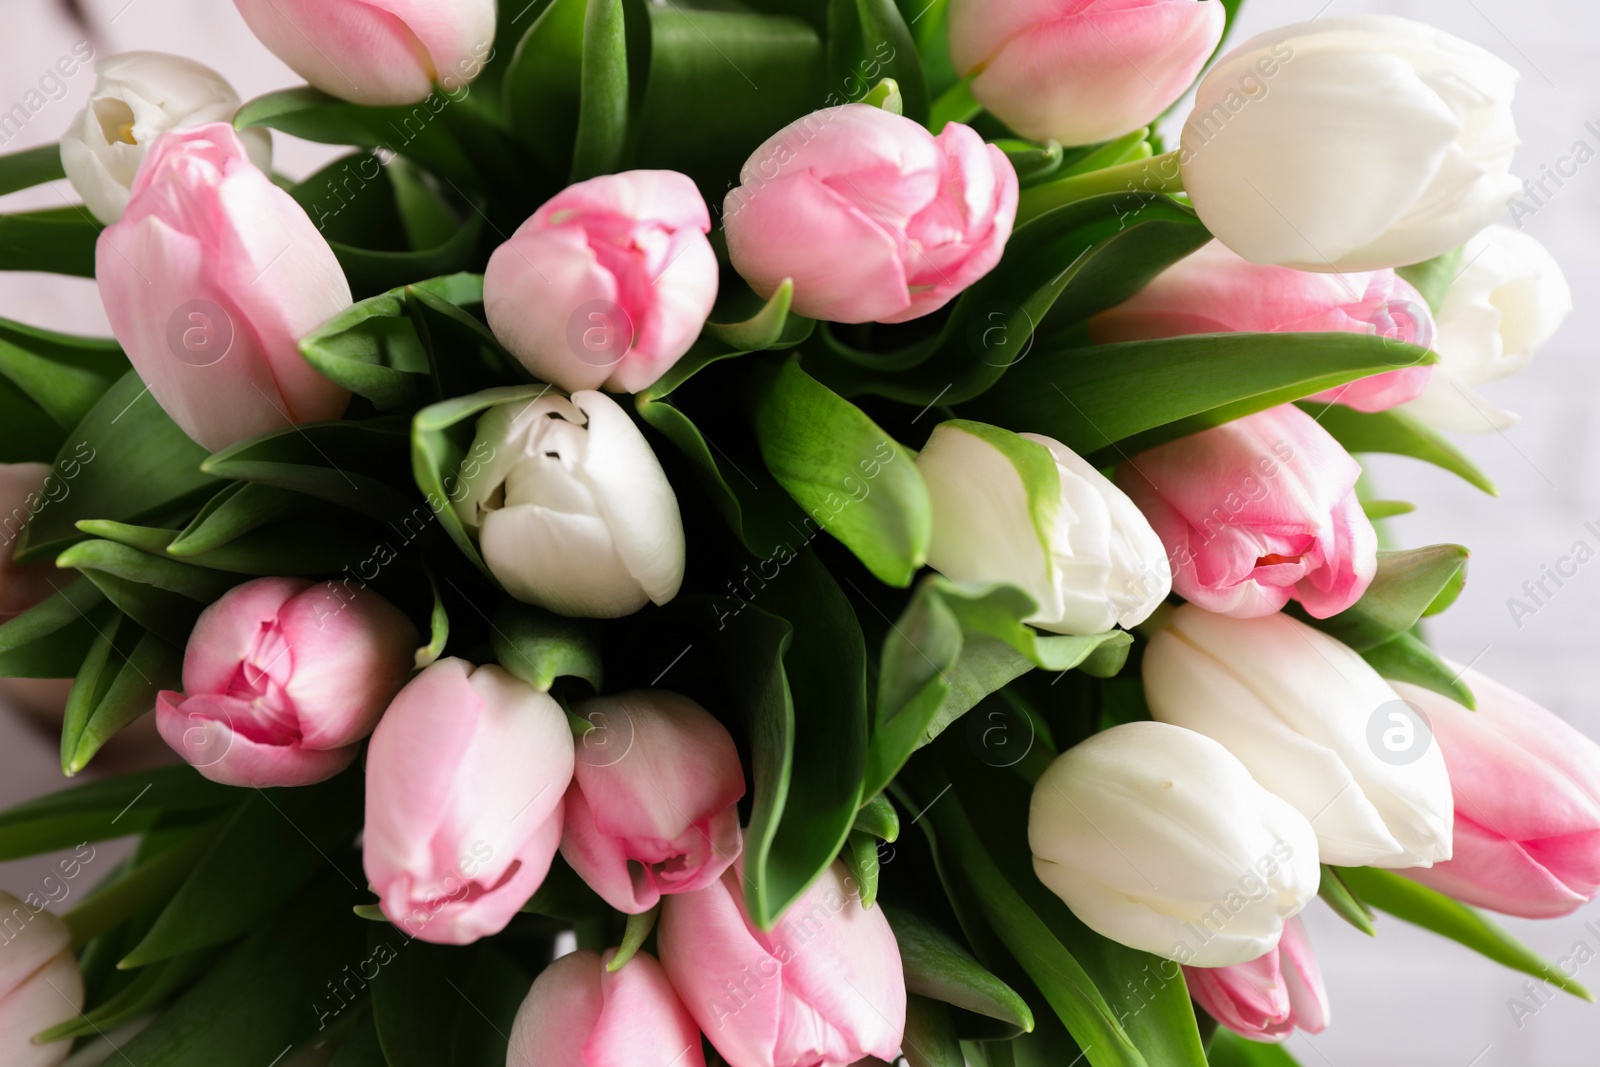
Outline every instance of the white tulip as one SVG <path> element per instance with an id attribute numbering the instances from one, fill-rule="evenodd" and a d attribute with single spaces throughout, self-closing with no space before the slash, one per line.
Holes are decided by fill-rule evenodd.
<path id="1" fill-rule="evenodd" d="M 107 225 L 119 220 L 128 203 L 129 191 L 152 142 L 170 129 L 232 121 L 242 102 L 232 86 L 216 71 L 191 59 L 159 52 L 135 51 L 108 57 L 96 64 L 97 82 L 87 106 L 77 115 L 61 140 L 61 158 L 66 175 L 93 215 Z M 272 151 L 269 131 L 253 127 L 238 132 L 252 161 L 263 170 L 270 170 Z"/>
<path id="2" fill-rule="evenodd" d="M 625 412 L 602 392 L 580 391 L 569 398 L 552 392 L 534 400 L 494 406 L 478 422 L 476 440 L 463 469 L 461 500 L 454 505 L 466 528 L 478 536 L 482 554 L 491 571 L 513 597 L 570 616 L 612 618 L 628 615 L 652 601 L 662 605 L 677 595 L 685 570 L 685 539 L 676 496 L 653 451 Z"/>
<path id="3" fill-rule="evenodd" d="M 1321 877 L 1315 835 L 1302 814 L 1255 782 L 1245 767 L 1221 745 L 1197 733 L 1157 722 L 1134 722 L 1103 731 L 1059 756 L 1037 781 L 1030 808 L 1029 839 L 1037 875 L 1088 926 L 1111 940 L 1192 966 L 1223 967 L 1258 958 L 1276 946 L 1284 924 L 1316 895 Z"/>
<path id="4" fill-rule="evenodd" d="M 956 420 L 939 425 L 916 461 L 932 500 L 933 534 L 928 556 L 930 565 L 955 581 L 980 584 L 1007 583 L 1025 590 L 1040 607 L 1028 622 L 1050 632 L 1086 635 L 1143 622 L 1170 593 L 1172 578 L 1165 547 L 1132 501 L 1092 466 L 1057 441 L 1039 435 L 1017 434 L 985 424 Z"/>
<path id="5" fill-rule="evenodd" d="M 1183 184 L 1202 220 L 1222 242 L 1252 262 L 1323 272 L 1365 271 L 1419 262 L 1455 249 L 1500 215 L 1522 186 L 1508 171 L 1517 141 L 1510 105 L 1519 73 L 1493 54 L 1431 27 L 1395 16 L 1353 15 L 1282 27 L 1254 38 L 1228 53 L 1198 86 L 1195 108 L 1183 131 L 1180 161 Z"/>
<path id="6" fill-rule="evenodd" d="M 79 1016 L 84 1003 L 84 988 L 79 966 L 69 944 L 71 935 L 63 922 L 44 909 L 44 902 L 35 895 L 24 901 L 0 890 L 0 1061 L 8 1067 L 59 1067 L 71 1052 L 73 1041 L 67 1040 L 40 1045 L 31 1041 L 34 1035 Z"/>
<path id="7" fill-rule="evenodd" d="M 1186 605 L 1174 612 L 1149 644 L 1143 662 L 1144 692 L 1153 718 L 1213 737 L 1241 760 L 1261 785 L 1289 802 L 1312 823 L 1323 861 L 1343 866 L 1425 867 L 1451 858 L 1453 796 L 1442 756 L 1427 734 L 1414 738 L 1417 748 L 1396 754 L 1383 740 L 1403 702 L 1390 685 L 1351 648 L 1284 614 L 1247 619 L 1227 617 Z"/>
<path id="8" fill-rule="evenodd" d="M 1518 422 L 1518 417 L 1487 402 L 1470 387 L 1504 378 L 1522 371 L 1573 310 L 1572 292 L 1557 262 L 1538 240 L 1506 226 L 1495 224 L 1466 244 L 1458 271 L 1436 318 L 1437 333 L 1433 348 L 1440 358 L 1426 392 L 1400 409 L 1437 428 L 1461 432 L 1486 432 L 1504 429 Z"/>

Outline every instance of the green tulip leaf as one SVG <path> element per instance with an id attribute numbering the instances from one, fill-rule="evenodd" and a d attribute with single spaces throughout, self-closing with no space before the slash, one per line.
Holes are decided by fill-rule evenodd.
<path id="1" fill-rule="evenodd" d="M 1464 248 L 1459 248 L 1435 258 L 1397 269 L 1396 273 L 1416 288 L 1434 314 L 1439 314 L 1450 288 L 1460 273 L 1464 256 Z"/>
<path id="2" fill-rule="evenodd" d="M 71 206 L 16 214 L 0 215 L 0 271 L 39 271 L 86 278 L 94 278 L 96 244 L 102 227 L 83 206 Z"/>
<path id="3" fill-rule="evenodd" d="M 950 936 L 917 914 L 898 908 L 885 907 L 885 912 L 899 945 L 908 993 L 952 1006 L 1004 1023 L 1017 1034 L 1034 1030 L 1034 1016 L 1024 999 L 1009 986 L 986 969 Z"/>
<path id="4" fill-rule="evenodd" d="M 1384 678 L 1416 685 L 1444 695 L 1471 709 L 1476 709 L 1475 697 L 1460 677 L 1461 672 L 1450 667 L 1414 633 L 1401 633 L 1388 641 L 1362 652 L 1362 657 Z"/>
<path id="5" fill-rule="evenodd" d="M 1495 485 L 1461 450 L 1436 430 L 1398 409 L 1366 414 L 1344 406 L 1308 401 L 1300 405 L 1317 419 L 1322 426 L 1351 453 L 1373 452 L 1400 455 L 1424 461 L 1456 475 L 1491 496 L 1499 494 Z"/>
<path id="6" fill-rule="evenodd" d="M 588 0 L 584 17 L 578 120 L 573 152 L 571 181 L 578 182 L 602 174 L 612 173 L 622 168 L 624 152 L 629 138 L 629 68 L 626 25 L 623 0 Z"/>
<path id="7" fill-rule="evenodd" d="M 831 0 L 828 6 L 828 82 L 839 98 L 828 101 L 833 104 L 862 99 L 879 79 L 893 79 L 902 102 L 900 114 L 922 125 L 929 121 L 931 102 L 928 84 L 916 46 L 904 17 L 893 0 Z"/>
<path id="8" fill-rule="evenodd" d="M 63 575 L 53 583 L 55 592 L 40 603 L 0 625 L 0 677 L 73 678 L 101 629 L 106 625 L 111 613 L 105 606 L 105 595 L 88 579 Z"/>
<path id="9" fill-rule="evenodd" d="M 1413 550 L 1379 552 L 1376 574 L 1370 586 L 1360 599 L 1346 611 L 1325 619 L 1312 619 L 1297 610 L 1296 615 L 1359 652 L 1369 651 L 1412 629 L 1440 598 L 1458 588 L 1455 584 L 1461 579 L 1470 553 L 1465 547 L 1457 545 L 1437 545 Z"/>
<path id="10" fill-rule="evenodd" d="M 853 829 L 871 836 L 885 842 L 893 842 L 897 840 L 900 832 L 900 823 L 898 814 L 892 802 L 886 794 L 879 793 L 863 804 L 856 816 Z"/>
<path id="11" fill-rule="evenodd" d="M 913 995 L 907 997 L 903 1052 L 909 1067 L 966 1067 L 967 1061 L 964 1056 L 949 1009 L 940 1002 Z"/>
<path id="12" fill-rule="evenodd" d="M 504 108 L 510 127 L 520 132 L 547 174 L 568 175 L 573 169 L 574 147 L 577 141 L 584 86 L 584 57 L 588 0 L 551 0 L 530 25 L 513 54 L 504 82 Z"/>
<path id="13" fill-rule="evenodd" d="M 38 406 L 64 432 L 77 426 L 115 383 L 129 370 L 128 360 L 114 340 L 67 335 L 0 319 L 0 374 Z"/>
<path id="14" fill-rule="evenodd" d="M 1377 930 L 1373 923 L 1374 913 L 1349 887 L 1341 877 L 1339 869 L 1322 863 L 1318 894 L 1334 912 L 1355 928 L 1369 936 L 1376 936 Z"/>
<path id="15" fill-rule="evenodd" d="M 182 651 L 129 621 L 126 616 L 119 616 L 104 627 L 86 656 L 68 697 L 61 740 L 61 763 L 63 774 L 71 776 L 83 770 L 103 745 L 136 719 L 153 710 L 159 690 L 181 688 Z"/>
<path id="16" fill-rule="evenodd" d="M 369 958 L 388 958 L 371 982 L 372 1013 L 388 1067 L 503 1067 L 507 1062 L 507 1041 L 518 1009 L 532 979 L 488 940 L 464 947 L 429 944 L 396 936 L 393 931 L 373 927 L 369 932 Z"/>
<path id="17" fill-rule="evenodd" d="M 65 178 L 59 145 L 51 143 L 0 157 L 0 196 Z"/>
<path id="18" fill-rule="evenodd" d="M 238 576 L 158 555 L 109 540 L 92 540 L 73 545 L 57 559 L 58 567 L 76 569 L 96 584 L 110 601 L 141 625 L 178 647 L 184 647 L 193 623 L 203 609 L 240 581 Z"/>
<path id="19" fill-rule="evenodd" d="M 881 865 L 878 852 L 878 841 L 870 835 L 852 829 L 840 857 L 854 882 L 854 893 L 864 909 L 872 909 L 876 903 Z"/>
<path id="20" fill-rule="evenodd" d="M 414 495 L 406 462 L 405 422 L 391 418 L 305 424 L 252 437 L 215 453 L 202 463 L 202 470 L 217 477 L 251 482 L 300 493 L 342 507 L 378 521 L 426 525 L 432 519 L 427 505 Z"/>
<path id="21" fill-rule="evenodd" d="M 603 667 L 599 647 L 600 627 L 594 620 L 568 618 L 531 606 L 507 600 L 496 613 L 492 625 L 494 650 L 497 660 L 507 671 L 543 692 L 548 692 L 558 677 L 576 677 L 586 681 L 596 693 L 602 691 Z"/>
<path id="22" fill-rule="evenodd" d="M 206 816 L 238 803 L 240 795 L 235 789 L 208 781 L 186 763 L 81 783 L 0 812 L 0 860 L 8 860 L 74 848 L 83 842 L 92 842 L 144 832 L 161 818 Z"/>
<path id="23" fill-rule="evenodd" d="M 1207 1049 L 1210 1067 L 1301 1067 L 1298 1063 L 1281 1045 L 1249 1041 L 1220 1026 Z"/>

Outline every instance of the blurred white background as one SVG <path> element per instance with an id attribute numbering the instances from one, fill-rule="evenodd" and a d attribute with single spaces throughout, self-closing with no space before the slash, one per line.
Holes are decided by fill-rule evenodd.
<path id="1" fill-rule="evenodd" d="M 1600 565 L 1580 570 L 1537 615 L 1514 622 L 1506 601 L 1580 539 L 1600 547 L 1584 523 L 1600 520 L 1600 372 L 1590 339 L 1600 334 L 1600 306 L 1591 297 L 1600 278 L 1600 164 L 1590 164 L 1564 185 L 1523 227 L 1552 250 L 1569 275 L 1578 308 L 1563 331 L 1524 376 L 1485 388 L 1492 401 L 1524 416 L 1512 430 L 1459 442 L 1502 489 L 1496 500 L 1429 466 L 1380 456 L 1369 465 L 1385 497 L 1414 501 L 1420 509 L 1390 526 L 1400 545 L 1465 542 L 1474 552 L 1467 590 L 1453 609 L 1433 623 L 1432 636 L 1442 652 L 1529 694 L 1594 737 L 1600 737 Z M 1529 998 L 1524 979 L 1433 936 L 1386 919 L 1373 942 L 1314 905 L 1307 916 L 1334 1002 L 1334 1025 L 1320 1038 L 1293 1038 L 1290 1048 L 1305 1067 L 1556 1067 L 1595 1062 L 1600 1009 L 1563 996 Z M 1285 23 L 1359 12 L 1388 12 L 1428 21 L 1492 51 L 1522 70 L 1517 109 L 1523 143 L 1515 168 L 1520 177 L 1535 178 L 1583 142 L 1600 152 L 1600 7 L 1578 0 L 1245 0 L 1241 36 Z M 227 0 L 85 0 L 97 53 L 153 48 L 190 55 L 221 70 L 246 98 L 299 81 L 253 40 Z M 82 35 L 53 0 L 8 0 L 0 42 L 0 106 L 20 99 Z M 3 274 L 0 278 L 0 316 L 86 333 L 108 331 L 92 283 Z M 55 742 L 0 714 L 0 806 L 59 787 Z M 1506 925 L 1549 958 L 1592 956 L 1576 978 L 1600 989 L 1600 903 L 1569 918 L 1539 923 L 1506 919 Z M 94 79 L 86 70 L 71 80 L 65 98 L 47 104 L 3 151 L 52 142 L 82 104 Z M 330 150 L 277 136 L 277 168 L 300 177 L 331 156 Z M 59 206 L 74 199 L 70 191 L 46 188 L 0 199 L 0 211 Z M 40 864 L 0 864 L 0 885 L 25 894 L 43 874 Z M 1518 1001 L 1538 1010 L 1518 1025 L 1511 1006 Z"/>

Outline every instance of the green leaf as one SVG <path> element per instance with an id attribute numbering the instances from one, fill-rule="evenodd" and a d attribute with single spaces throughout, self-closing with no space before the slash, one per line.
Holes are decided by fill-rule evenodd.
<path id="1" fill-rule="evenodd" d="M 917 48 L 905 20 L 893 0 L 832 0 L 828 7 L 829 38 L 828 43 L 829 85 L 843 90 L 841 99 L 829 99 L 830 104 L 862 99 L 879 79 L 893 79 L 903 101 L 901 114 L 922 125 L 930 119 L 930 93 Z"/>
<path id="2" fill-rule="evenodd" d="M 966 1061 L 948 1008 L 939 1002 L 910 994 L 907 999 L 903 1052 L 909 1067 L 966 1067 Z"/>
<path id="3" fill-rule="evenodd" d="M 1459 275 L 1465 248 L 1459 248 L 1442 255 L 1420 263 L 1398 268 L 1396 273 L 1415 287 L 1436 315 L 1440 312 L 1451 285 Z"/>
<path id="4" fill-rule="evenodd" d="M 48 272 L 92 279 L 95 272 L 95 247 L 102 227 L 85 208 L 78 205 L 60 208 L 0 216 L 0 270 Z"/>
<path id="5" fill-rule="evenodd" d="M 58 144 L 51 143 L 0 157 L 0 196 L 65 178 L 65 174 Z"/>
<path id="6" fill-rule="evenodd" d="M 532 980 L 489 942 L 465 947 L 434 945 L 419 941 L 403 941 L 390 953 L 398 956 L 379 970 L 371 985 L 374 1020 L 389 1067 L 502 1067 L 507 1061 L 506 1042 L 517 1010 Z M 391 932 L 377 927 L 368 934 L 373 953 L 396 940 Z"/>
<path id="7" fill-rule="evenodd" d="M 754 315 L 742 321 L 726 324 L 706 322 L 705 334 L 735 352 L 721 355 L 740 354 L 763 350 L 790 347 L 806 340 L 815 325 L 815 321 L 790 313 L 794 287 L 791 279 L 786 279 Z M 655 398 L 667 395 L 688 376 L 678 374 L 676 365 L 661 379 L 646 391 Z"/>
<path id="8" fill-rule="evenodd" d="M 87 655 L 67 700 L 61 744 L 61 764 L 64 775 L 71 776 L 83 770 L 103 745 L 134 720 L 153 710 L 159 690 L 181 688 L 182 654 L 178 648 L 118 617 L 105 629 Z"/>
<path id="9" fill-rule="evenodd" d="M 129 370 L 128 360 L 114 340 L 67 335 L 0 319 L 0 373 L 65 431 L 77 426 L 119 378 Z"/>
<path id="10" fill-rule="evenodd" d="M 216 835 L 219 821 L 213 820 L 197 827 L 162 825 L 144 835 L 133 854 L 62 917 L 72 934 L 73 944 L 83 944 L 97 938 L 100 945 L 111 945 L 104 936 L 120 927 L 122 936 L 115 940 L 123 948 L 129 936 L 140 936 L 148 925 L 141 917 L 165 903 Z M 85 864 L 96 857 L 92 848 Z M 85 841 L 74 855 L 80 855 Z"/>
<path id="11" fill-rule="evenodd" d="M 1585 987 L 1547 962 L 1477 910 L 1393 872 L 1371 868 L 1342 868 L 1339 872 L 1343 880 L 1370 905 L 1403 920 L 1455 941 L 1480 954 L 1507 967 L 1532 976 L 1591 1003 L 1596 999 Z"/>
<path id="12" fill-rule="evenodd" d="M 202 463 L 202 470 L 217 477 L 252 482 L 300 493 L 346 508 L 381 522 L 430 521 L 428 506 L 412 493 L 406 465 L 405 424 L 395 418 L 306 424 L 259 435 L 216 452 Z"/>
<path id="13" fill-rule="evenodd" d="M 231 788 L 207 781 L 188 765 L 177 765 L 82 783 L 0 812 L 0 861 L 76 847 L 80 842 L 97 841 L 144 832 L 163 814 L 205 814 L 237 803 L 240 795 Z"/>
<path id="14" fill-rule="evenodd" d="M 188 985 L 214 961 L 213 953 L 197 952 L 185 956 L 159 962 L 138 972 L 128 984 L 86 1012 L 40 1034 L 40 1042 L 100 1035 L 116 1029 L 153 1011 Z"/>
<path id="15" fill-rule="evenodd" d="M 166 548 L 168 554 L 180 558 L 207 554 L 305 507 L 309 502 L 305 497 L 290 491 L 247 482 L 234 482 L 218 492 Z"/>
<path id="16" fill-rule="evenodd" d="M 98 633 L 115 612 L 104 607 L 105 596 L 95 584 L 84 578 L 74 580 L 62 575 L 50 597 L 0 626 L 0 677 L 66 678 L 75 676 Z"/>
<path id="17" fill-rule="evenodd" d="M 852 829 L 840 857 L 856 886 L 855 894 L 859 899 L 863 908 L 870 910 L 876 904 L 881 866 L 878 853 L 878 841 L 870 835 Z"/>
<path id="18" fill-rule="evenodd" d="M 1459 676 L 1461 672 L 1450 667 L 1419 638 L 1411 633 L 1403 633 L 1382 644 L 1361 653 L 1362 657 L 1384 678 L 1414 684 L 1446 696 L 1471 709 L 1476 709 L 1475 697 Z"/>
<path id="19" fill-rule="evenodd" d="M 1365 500 L 1361 502 L 1362 508 L 1368 519 L 1375 522 L 1384 519 L 1406 515 L 1416 511 L 1416 505 L 1408 502 L 1387 500 Z"/>
<path id="20" fill-rule="evenodd" d="M 542 692 L 548 692 L 558 677 L 576 677 L 585 680 L 596 693 L 602 690 L 603 668 L 599 647 L 600 626 L 593 620 L 568 618 L 531 606 L 507 600 L 497 611 L 492 624 L 494 649 L 497 661 L 511 673 Z"/>
<path id="21" fill-rule="evenodd" d="M 900 823 L 898 813 L 887 795 L 880 793 L 865 802 L 857 813 L 852 829 L 886 842 L 893 842 L 897 840 L 900 832 Z"/>
<path id="22" fill-rule="evenodd" d="M 579 114 L 574 148 L 571 181 L 576 182 L 621 169 L 624 150 L 628 139 L 629 79 L 626 27 L 622 0 L 589 0 L 586 7 L 583 33 Z"/>
<path id="23" fill-rule="evenodd" d="M 1339 870 L 1324 863 L 1321 867 L 1321 879 L 1319 885 L 1319 895 L 1337 915 L 1368 936 L 1376 936 L 1377 931 L 1373 923 L 1374 913 L 1350 889 L 1341 878 Z"/>
<path id="24" fill-rule="evenodd" d="M 908 993 L 954 1006 L 1005 1023 L 1019 1033 L 1034 1030 L 1034 1015 L 1021 996 L 985 968 L 951 937 L 916 914 L 897 907 L 884 907 L 899 946 Z"/>
<path id="25" fill-rule="evenodd" d="M 1470 484 L 1492 496 L 1499 495 L 1496 486 L 1464 453 L 1440 433 L 1399 409 L 1367 414 L 1341 405 L 1325 405 L 1319 402 L 1306 402 L 1301 405 L 1348 451 L 1354 453 L 1376 452 L 1406 456 L 1427 462 L 1457 475 Z"/>
<path id="26" fill-rule="evenodd" d="M 447 645 L 450 629 L 450 620 L 433 570 L 424 564 L 432 596 L 432 605 L 429 618 L 429 640 L 427 644 L 417 649 L 414 658 L 413 669 L 420 671 L 438 660 Z"/>
<path id="27" fill-rule="evenodd" d="M 1210 1067 L 1299 1067 L 1298 1062 L 1280 1045 L 1249 1041 L 1220 1026 L 1207 1050 Z"/>
<path id="28" fill-rule="evenodd" d="M 548 174 L 568 175 L 572 170 L 573 154 L 577 137 L 583 87 L 583 64 L 587 0 L 552 0 L 536 18 L 516 48 L 505 78 L 504 103 L 509 126 L 524 138 Z"/>
<path id="29" fill-rule="evenodd" d="M 1379 552 L 1376 574 L 1370 586 L 1357 603 L 1345 611 L 1326 619 L 1306 621 L 1359 652 L 1369 651 L 1412 629 L 1439 598 L 1447 593 L 1462 574 L 1470 553 L 1465 547 L 1457 545 L 1436 545 L 1415 550 Z"/>
<path id="30" fill-rule="evenodd" d="M 60 567 L 77 569 L 93 582 L 117 607 L 144 627 L 178 647 L 184 646 L 197 615 L 239 581 L 237 576 L 154 555 L 112 541 L 96 540 L 79 543 L 63 552 L 57 562 Z"/>

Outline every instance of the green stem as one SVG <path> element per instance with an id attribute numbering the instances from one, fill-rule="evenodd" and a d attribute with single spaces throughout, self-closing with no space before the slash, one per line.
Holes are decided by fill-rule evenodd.
<path id="1" fill-rule="evenodd" d="M 1138 192 L 1150 194 L 1178 192 L 1183 190 L 1182 178 L 1178 163 L 1178 150 L 1148 159 L 1138 159 L 1092 172 L 1073 175 L 1027 189 L 1022 192 L 1017 219 L 1019 225 L 1056 208 L 1098 195 L 1122 192 Z"/>
<path id="2" fill-rule="evenodd" d="M 660 905 L 646 912 L 628 916 L 625 932 L 620 946 L 606 968 L 608 972 L 616 972 L 632 959 L 643 945 L 656 924 Z"/>
<path id="3" fill-rule="evenodd" d="M 948 122 L 968 123 L 984 109 L 971 92 L 970 79 L 963 79 L 938 97 L 932 104 L 928 127 L 935 134 L 939 133 Z"/>

